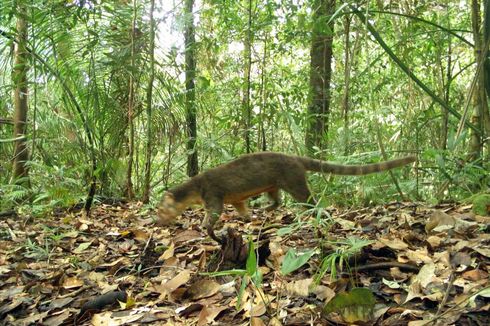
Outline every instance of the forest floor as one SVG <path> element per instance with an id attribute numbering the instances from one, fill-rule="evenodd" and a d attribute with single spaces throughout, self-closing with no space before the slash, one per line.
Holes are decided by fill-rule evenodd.
<path id="1" fill-rule="evenodd" d="M 245 246 L 238 242 L 236 250 L 246 250 L 249 239 L 259 239 L 269 247 L 260 253 L 259 261 L 266 261 L 257 268 L 249 263 L 245 266 L 229 266 L 221 254 L 221 246 L 207 237 L 199 227 L 204 214 L 202 210 L 186 211 L 172 227 L 154 227 L 153 213 L 138 203 L 123 203 L 114 205 L 100 205 L 94 208 L 90 217 L 84 217 L 81 212 L 60 211 L 45 218 L 4 217 L 0 221 L 0 325 L 122 325 L 126 324 L 177 325 L 307 325 L 348 324 L 356 320 L 365 320 L 365 324 L 394 325 L 490 325 L 489 259 L 490 255 L 490 218 L 473 214 L 469 205 L 445 205 L 433 207 L 409 203 L 393 203 L 382 206 L 352 210 L 326 209 L 325 214 L 329 218 L 303 217 L 299 219 L 290 211 L 284 209 L 269 213 L 254 209 L 252 222 L 244 223 L 238 220 L 230 207 L 221 219 L 225 226 L 233 228 L 243 237 Z M 376 301 L 371 305 L 369 298 L 354 307 L 337 305 L 328 313 L 323 308 L 337 294 L 349 290 L 354 286 L 368 288 Z M 323 277 L 318 277 L 323 258 L 324 267 L 331 267 Z M 358 248 L 360 252 L 355 259 L 347 257 Z M 246 283 L 241 292 L 242 279 L 255 281 Z M 206 273 L 225 269 L 220 275 Z M 230 268 L 243 268 L 233 275 Z M 263 278 L 256 277 L 258 269 Z"/>

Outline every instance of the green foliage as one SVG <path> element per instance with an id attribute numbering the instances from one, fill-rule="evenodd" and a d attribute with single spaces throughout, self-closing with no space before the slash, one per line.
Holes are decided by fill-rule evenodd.
<path id="1" fill-rule="evenodd" d="M 337 294 L 334 298 L 327 303 L 322 311 L 327 314 L 334 312 L 339 313 L 342 317 L 344 321 L 350 324 L 355 323 L 362 322 L 366 323 L 371 321 L 373 317 L 374 308 L 376 301 L 372 292 L 366 288 L 353 288 L 351 291 Z"/>
<path id="2" fill-rule="evenodd" d="M 366 246 L 373 242 L 367 240 L 356 238 L 350 237 L 343 241 L 330 242 L 330 245 L 334 248 L 332 252 L 324 257 L 320 265 L 320 268 L 315 277 L 315 282 L 319 283 L 326 273 L 330 272 L 331 279 L 336 279 L 337 275 L 337 266 L 342 270 L 344 267 L 349 268 L 348 263 L 350 258 L 359 253 Z"/>
<path id="3" fill-rule="evenodd" d="M 472 206 L 472 211 L 476 214 L 484 216 L 486 216 L 490 215 L 490 194 L 479 194 L 474 196 L 473 196 L 472 200 L 473 208 Z"/>
<path id="4" fill-rule="evenodd" d="M 394 171 L 403 192 L 411 199 L 461 199 L 489 189 L 488 152 L 472 162 L 466 162 L 469 133 L 464 131 L 456 138 L 457 115 L 462 113 L 470 95 L 468 89 L 475 74 L 474 53 L 471 34 L 470 3 L 448 2 L 443 9 L 436 3 L 408 4 L 405 8 L 386 1 L 369 1 L 363 4 L 360 16 L 367 15 L 368 25 L 342 3 L 338 3 L 333 17 L 312 18 L 311 1 L 252 1 L 254 9 L 252 23 L 251 125 L 250 132 L 253 151 L 265 149 L 301 155 L 305 153 L 304 142 L 309 90 L 311 35 L 313 29 L 327 32 L 327 22 L 334 21 L 333 68 L 328 131 L 324 135 L 328 150 L 318 156 L 348 164 L 375 162 L 380 160 L 376 130 L 381 129 L 388 157 L 401 156 L 408 150 L 420 154 L 417 170 L 406 168 Z M 73 205 L 85 196 L 92 172 L 91 160 L 96 159 L 97 194 L 118 198 L 123 195 L 127 170 L 129 77 L 136 81 L 134 118 L 136 138 L 133 179 L 137 196 L 142 194 L 148 123 L 145 113 L 146 86 L 149 78 L 149 1 L 137 1 L 135 53 L 130 50 L 133 8 L 121 2 L 103 2 L 99 4 L 34 1 L 22 3 L 27 7 L 30 47 L 28 141 L 31 156 L 30 190 L 11 184 L 13 127 L 8 121 L 13 113 L 12 53 L 17 15 L 16 1 L 0 1 L 0 209 L 22 206 L 34 215 L 43 214 L 54 207 Z M 198 126 L 197 149 L 202 170 L 227 161 L 245 152 L 244 119 L 240 110 L 244 83 L 243 43 L 248 27 L 246 8 L 240 2 L 209 0 L 196 9 L 196 98 Z M 164 1 L 158 11 L 157 41 L 152 121 L 152 202 L 156 202 L 163 190 L 185 179 L 186 143 L 185 86 L 181 78 L 183 71 L 183 4 Z M 360 177 L 330 177 L 318 174 L 310 176 L 312 191 L 323 205 L 370 205 L 401 199 L 388 173 Z M 446 109 L 451 111 L 447 122 L 448 134 L 445 146 L 441 146 L 443 115 Z M 350 22 L 350 46 L 345 43 L 346 21 Z M 449 185 L 441 195 L 437 193 L 447 181 Z M 347 50 L 352 61 L 346 65 Z M 370 42 L 372 35 L 377 37 L 377 42 Z"/>
<path id="5" fill-rule="evenodd" d="M 50 254 L 51 250 L 50 248 L 50 244 L 48 240 L 45 240 L 44 244 L 39 244 L 33 241 L 29 238 L 28 237 L 24 246 L 25 251 L 23 255 L 27 258 L 35 259 L 36 261 L 47 260 L 49 259 Z"/>
<path id="6" fill-rule="evenodd" d="M 309 259 L 316 253 L 315 249 L 310 250 L 300 253 L 296 252 L 295 248 L 290 248 L 286 254 L 283 261 L 281 265 L 281 273 L 285 276 L 295 271 L 308 262 Z"/>
<path id="7" fill-rule="evenodd" d="M 248 244 L 248 254 L 246 262 L 246 269 L 239 269 L 227 270 L 218 272 L 206 273 L 202 273 L 202 275 L 207 275 L 215 277 L 222 276 L 236 276 L 241 278 L 240 287 L 237 294 L 237 309 L 241 308 L 242 302 L 243 294 L 247 286 L 250 282 L 258 289 L 262 287 L 262 275 L 258 267 L 258 262 L 257 258 L 254 243 L 250 237 Z"/>

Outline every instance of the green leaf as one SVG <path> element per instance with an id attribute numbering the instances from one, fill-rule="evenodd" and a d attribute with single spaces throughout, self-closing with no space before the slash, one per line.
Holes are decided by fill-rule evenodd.
<path id="1" fill-rule="evenodd" d="M 85 242 L 80 244 L 77 248 L 73 250 L 73 253 L 77 253 L 75 254 L 81 253 L 87 249 L 88 248 L 89 248 L 92 242 L 92 241 L 88 242 Z"/>
<path id="2" fill-rule="evenodd" d="M 253 242 L 251 238 L 249 240 L 249 246 L 248 255 L 246 263 L 246 270 L 248 275 L 250 276 L 254 275 L 257 269 L 257 260 Z"/>
<path id="3" fill-rule="evenodd" d="M 247 275 L 244 275 L 242 278 L 241 286 L 240 287 L 237 298 L 237 309 L 240 309 L 241 307 L 243 295 L 244 292 L 247 284 L 248 283 L 248 279 Z"/>
<path id="4" fill-rule="evenodd" d="M 287 235 L 293 232 L 293 227 L 289 226 L 287 227 L 285 227 L 278 229 L 277 234 L 278 236 L 282 236 Z"/>
<path id="5" fill-rule="evenodd" d="M 324 306 L 324 312 L 327 314 L 334 312 L 339 313 L 346 323 L 365 322 L 371 321 L 373 317 L 374 306 L 376 302 L 374 296 L 370 290 L 365 288 L 354 288 L 349 292 L 339 293 L 330 301 Z"/>
<path id="6" fill-rule="evenodd" d="M 281 272 L 284 276 L 296 270 L 302 266 L 315 254 L 316 250 L 314 249 L 307 251 L 303 253 L 297 253 L 295 249 L 291 248 L 287 253 L 282 263 L 281 268 Z"/>

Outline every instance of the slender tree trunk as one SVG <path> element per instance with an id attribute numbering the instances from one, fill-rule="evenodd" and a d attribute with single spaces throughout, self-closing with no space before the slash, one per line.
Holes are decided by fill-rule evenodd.
<path id="1" fill-rule="evenodd" d="M 28 169 L 25 164 L 29 157 L 26 134 L 28 106 L 28 92 L 27 83 L 28 61 L 28 52 L 26 48 L 28 39 L 28 27 L 25 19 L 27 14 L 26 8 L 22 4 L 18 4 L 18 13 L 16 27 L 17 33 L 15 45 L 15 63 L 12 76 L 15 87 L 14 96 L 14 114 L 13 118 L 14 130 L 14 138 L 16 138 L 14 145 L 13 172 L 12 181 L 21 184 L 28 186 Z"/>
<path id="2" fill-rule="evenodd" d="M 350 136 L 349 129 L 349 113 L 350 81 L 350 72 L 351 68 L 350 55 L 350 32 L 351 16 L 346 14 L 344 21 L 345 48 L 344 53 L 345 57 L 344 68 L 344 90 L 342 100 L 342 111 L 344 123 L 344 155 L 348 155 L 349 151 L 349 140 Z"/>
<path id="3" fill-rule="evenodd" d="M 134 196 L 134 192 L 132 178 L 132 173 L 134 158 L 134 115 L 135 89 L 134 91 L 135 83 L 135 78 L 134 74 L 135 68 L 135 57 L 136 53 L 135 49 L 136 27 L 137 4 L 137 0 L 133 0 L 133 14 L 131 30 L 131 61 L 130 65 L 132 70 L 129 76 L 129 83 L 128 106 L 128 125 L 129 129 L 128 150 L 128 165 L 127 169 L 126 182 L 126 196 L 131 200 Z"/>
<path id="4" fill-rule="evenodd" d="M 318 147 L 320 150 L 326 148 L 325 137 L 328 131 L 328 127 L 330 110 L 330 85 L 332 70 L 331 64 L 332 60 L 333 29 L 334 27 L 333 21 L 328 24 L 328 30 L 324 24 L 335 13 L 336 0 L 314 0 L 313 17 L 314 21 L 310 54 L 310 89 L 307 127 L 305 141 L 306 148 L 311 155 L 315 152 L 314 147 Z"/>
<path id="5" fill-rule="evenodd" d="M 483 32 L 485 48 L 483 50 L 482 55 L 485 59 L 484 72 L 484 83 L 487 97 L 486 98 L 488 104 L 488 98 L 490 95 L 490 60 L 488 59 L 488 55 L 490 40 L 490 24 L 488 21 L 490 18 L 490 1 L 484 1 L 484 27 Z M 482 115 L 483 130 L 482 131 L 484 135 L 484 148 L 486 152 L 485 156 L 487 162 L 490 161 L 490 109 L 488 105 L 483 108 Z"/>
<path id="6" fill-rule="evenodd" d="M 263 49 L 262 63 L 261 80 L 261 92 L 262 102 L 260 108 L 260 112 L 259 129 L 260 131 L 258 137 L 259 139 L 258 146 L 260 150 L 265 151 L 267 150 L 266 134 L 265 129 L 265 121 L 266 119 L 265 110 L 267 103 L 267 57 L 268 35 L 267 30 L 265 33 Z"/>
<path id="7" fill-rule="evenodd" d="M 247 25 L 247 29 L 244 40 L 244 52 L 243 50 L 245 64 L 244 69 L 243 93 L 242 102 L 242 108 L 244 120 L 244 126 L 245 128 L 244 133 L 246 152 L 251 153 L 250 131 L 251 127 L 251 107 L 250 103 L 251 85 L 251 75 L 252 55 L 251 51 L 252 37 L 251 33 L 252 23 L 252 0 L 248 0 L 247 14 L 248 20 Z"/>
<path id="8" fill-rule="evenodd" d="M 450 38 L 447 53 L 446 76 L 446 81 L 444 93 L 444 101 L 449 104 L 450 92 L 450 87 L 452 76 L 451 77 L 452 53 L 452 44 Z M 440 148 L 444 150 L 447 148 L 447 139 L 448 131 L 449 113 L 446 108 L 442 108 L 441 132 L 440 135 Z"/>
<path id="9" fill-rule="evenodd" d="M 482 111 L 487 108 L 484 80 L 484 74 L 482 71 L 478 76 L 475 90 L 473 96 L 474 109 L 471 119 L 472 124 L 482 131 Z M 480 4 L 478 0 L 471 0 L 472 20 L 472 26 L 475 45 L 474 49 L 476 62 L 481 63 L 482 53 L 482 36 L 480 30 L 481 25 L 480 12 Z M 468 151 L 470 159 L 476 159 L 481 156 L 482 150 L 482 135 L 472 130 Z"/>
<path id="10" fill-rule="evenodd" d="M 185 81 L 186 95 L 185 99 L 186 107 L 186 119 L 188 140 L 187 141 L 187 149 L 188 153 L 187 162 L 187 172 L 188 176 L 193 176 L 197 174 L 199 169 L 198 164 L 198 158 L 196 146 L 197 134 L 197 129 L 195 95 L 195 78 L 196 74 L 195 51 L 195 38 L 193 12 L 194 0 L 185 0 L 185 10 L 186 22 L 184 39 L 185 37 Z"/>
<path id="11" fill-rule="evenodd" d="M 147 124 L 147 138 L 146 147 L 145 170 L 143 200 L 144 203 L 148 203 L 150 196 L 151 172 L 151 164 L 153 143 L 152 130 L 152 103 L 153 85 L 155 74 L 155 61 L 154 57 L 155 37 L 155 22 L 153 16 L 154 9 L 155 5 L 155 0 L 150 0 L 150 42 L 149 46 L 150 64 L 150 77 L 148 83 L 146 94 L 146 102 Z"/>

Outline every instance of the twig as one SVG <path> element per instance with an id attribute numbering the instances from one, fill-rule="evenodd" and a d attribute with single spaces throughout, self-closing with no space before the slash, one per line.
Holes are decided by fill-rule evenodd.
<path id="1" fill-rule="evenodd" d="M 452 270 L 448 281 L 446 291 L 444 296 L 439 306 L 436 315 L 435 319 L 436 318 L 440 315 L 442 310 L 446 303 L 448 299 L 450 291 L 452 288 L 455 277 L 454 270 Z"/>
<path id="2" fill-rule="evenodd" d="M 420 269 L 419 267 L 409 264 L 394 262 L 382 262 L 380 263 L 376 263 L 359 266 L 352 268 L 352 271 L 356 272 L 372 270 L 386 269 L 394 267 L 400 268 L 400 269 L 414 272 L 418 272 Z"/>

